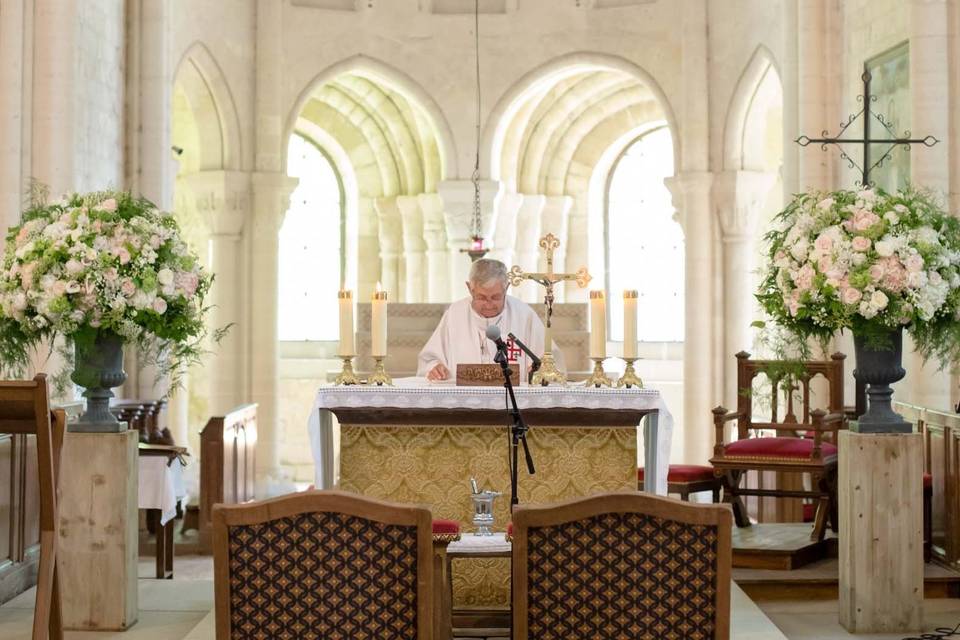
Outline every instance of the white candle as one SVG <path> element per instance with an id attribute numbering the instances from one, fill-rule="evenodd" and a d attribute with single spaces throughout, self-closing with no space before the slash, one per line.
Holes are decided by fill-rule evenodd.
<path id="1" fill-rule="evenodd" d="M 637 358 L 638 346 L 637 332 L 638 314 L 637 304 L 638 294 L 637 290 L 626 290 L 623 292 L 624 302 L 624 316 L 623 359 L 633 358 Z"/>
<path id="2" fill-rule="evenodd" d="M 371 355 L 374 357 L 385 357 L 387 353 L 387 292 L 381 290 L 381 286 L 378 282 L 377 291 L 373 294 L 372 303 L 372 351 Z"/>
<path id="3" fill-rule="evenodd" d="M 606 319 L 604 291 L 590 291 L 591 332 L 590 337 L 590 358 L 606 358 Z"/>
<path id="4" fill-rule="evenodd" d="M 348 290 L 342 290 L 338 292 L 340 337 L 338 355 L 345 357 L 355 355 L 354 310 L 352 291 Z"/>

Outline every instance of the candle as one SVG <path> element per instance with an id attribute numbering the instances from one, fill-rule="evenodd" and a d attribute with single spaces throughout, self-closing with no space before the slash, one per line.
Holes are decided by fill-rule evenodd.
<path id="1" fill-rule="evenodd" d="M 637 334 L 637 324 L 638 320 L 637 309 L 637 304 L 638 292 L 635 290 L 626 290 L 623 292 L 624 302 L 624 314 L 623 359 L 633 359 L 637 358 L 638 345 Z"/>
<path id="2" fill-rule="evenodd" d="M 590 346 L 590 358 L 606 358 L 606 319 L 604 291 L 590 291 L 590 311 L 591 323 Z"/>
<path id="3" fill-rule="evenodd" d="M 354 306 L 353 302 L 352 291 L 348 290 L 340 290 L 338 293 L 339 307 L 339 314 L 340 338 L 338 355 L 346 357 L 355 355 L 354 330 Z"/>
<path id="4" fill-rule="evenodd" d="M 382 290 L 378 281 L 376 291 L 373 295 L 372 302 L 372 351 L 371 355 L 374 357 L 385 357 L 387 348 L 387 292 Z"/>

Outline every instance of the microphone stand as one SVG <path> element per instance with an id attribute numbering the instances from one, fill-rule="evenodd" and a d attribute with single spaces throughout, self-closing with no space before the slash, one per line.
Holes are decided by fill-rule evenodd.
<path id="1" fill-rule="evenodd" d="M 512 371 L 509 367 L 508 358 L 504 348 L 499 348 L 494 361 L 500 364 L 504 377 L 504 386 L 507 391 L 511 405 L 509 410 L 512 420 L 510 436 L 511 464 L 510 468 L 511 478 L 511 514 L 515 505 L 519 504 L 518 493 L 518 450 L 521 442 L 523 446 L 528 473 L 534 475 L 535 471 L 534 463 L 528 445 L 526 435 L 528 428 L 523 419 L 517 404 L 511 380 Z"/>

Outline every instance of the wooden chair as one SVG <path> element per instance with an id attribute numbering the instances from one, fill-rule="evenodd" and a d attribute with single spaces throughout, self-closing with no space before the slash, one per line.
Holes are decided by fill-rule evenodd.
<path id="1" fill-rule="evenodd" d="M 57 538 L 59 533 L 59 515 L 57 501 L 58 478 L 66 420 L 64 410 L 50 411 L 46 376 L 40 373 L 31 381 L 0 381 L 0 432 L 9 434 L 36 435 L 40 509 L 40 553 L 32 636 L 34 640 L 45 639 L 62 640 L 63 636 L 59 584 L 56 567 Z"/>
<path id="2" fill-rule="evenodd" d="M 338 491 L 309 491 L 242 505 L 215 505 L 213 512 L 216 637 L 220 640 L 241 640 L 259 638 L 342 639 L 366 637 L 381 640 L 432 640 L 434 636 L 434 553 L 431 514 L 427 508 L 390 503 Z"/>
<path id="3" fill-rule="evenodd" d="M 736 353 L 738 364 L 738 410 L 732 413 L 720 406 L 713 410 L 716 439 L 713 456 L 710 461 L 724 485 L 724 501 L 731 504 L 737 526 L 747 528 L 750 524 L 741 496 L 748 495 L 787 498 L 813 498 L 817 507 L 811 540 L 824 540 L 828 518 L 835 532 L 837 523 L 836 481 L 837 463 L 836 431 L 846 426 L 843 402 L 843 354 L 834 354 L 829 361 L 807 361 L 802 363 L 804 372 L 798 379 L 800 387 L 788 390 L 784 415 L 781 420 L 778 408 L 779 394 L 783 380 L 779 361 L 751 360 L 747 352 Z M 747 489 L 740 486 L 741 479 L 749 470 L 811 474 L 811 489 Z M 753 412 L 753 380 L 761 375 L 767 375 L 771 385 L 771 415 L 769 421 L 756 421 Z M 818 375 L 825 377 L 828 385 L 827 411 L 811 408 L 811 380 Z M 725 424 L 733 420 L 737 421 L 737 441 L 724 442 Z M 798 417 L 794 401 L 794 390 L 801 393 L 801 411 Z M 759 435 L 760 430 L 772 430 L 778 434 L 773 437 Z"/>
<path id="4" fill-rule="evenodd" d="M 514 510 L 512 535 L 513 617 L 513 640 L 542 639 L 559 640 L 657 638 L 729 638 L 731 563 L 731 513 L 727 505 L 697 505 L 637 492 L 600 495 L 542 507 L 519 506 Z"/>

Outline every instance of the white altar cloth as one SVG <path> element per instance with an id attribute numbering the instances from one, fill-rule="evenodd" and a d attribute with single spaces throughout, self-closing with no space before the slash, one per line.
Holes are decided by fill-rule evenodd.
<path id="1" fill-rule="evenodd" d="M 318 389 L 307 425 L 315 467 L 315 484 L 318 489 L 332 488 L 334 475 L 332 467 L 334 442 L 332 418 L 329 412 L 332 408 L 469 409 L 503 410 L 505 406 L 505 390 L 501 387 L 458 387 L 447 384 L 432 384 L 421 378 L 401 378 L 391 387 L 357 385 L 347 386 L 324 385 Z M 606 388 L 519 386 L 514 391 L 519 409 L 581 408 L 586 409 L 615 409 L 654 412 L 647 415 L 644 431 L 644 467 L 655 471 L 647 477 L 655 478 L 657 494 L 666 495 L 673 426 L 673 418 L 660 393 L 654 389 L 610 389 Z M 655 448 L 648 445 L 652 441 L 656 442 Z"/>
<path id="2" fill-rule="evenodd" d="M 181 462 L 175 458 L 168 466 L 168 458 L 164 456 L 139 456 L 138 495 L 138 509 L 161 509 L 161 525 L 164 525 L 175 517 L 177 500 L 184 497 L 186 493 L 184 486 Z"/>

